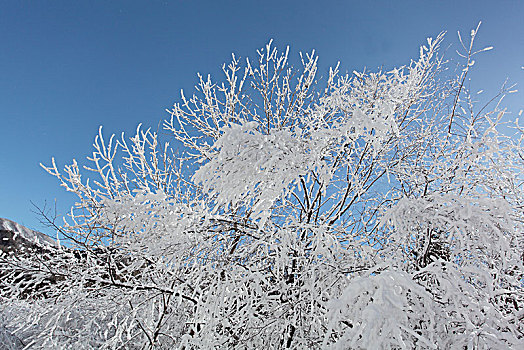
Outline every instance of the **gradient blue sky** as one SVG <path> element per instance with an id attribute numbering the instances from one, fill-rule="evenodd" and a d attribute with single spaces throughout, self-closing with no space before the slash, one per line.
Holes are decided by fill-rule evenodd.
<path id="1" fill-rule="evenodd" d="M 492 45 L 495 49 L 478 57 L 472 85 L 486 94 L 495 93 L 506 78 L 524 88 L 524 31 L 524 1 L 485 0 L 469 1 L 372 1 L 272 1 L 21 1 L 0 1 L 0 215 L 32 228 L 53 234 L 40 225 L 37 217 L 32 211 L 31 201 L 40 206 L 57 201 L 59 213 L 66 212 L 75 199 L 58 187 L 58 182 L 39 167 L 40 162 L 49 164 L 53 155 L 62 166 L 74 159 L 83 160 L 89 153 L 99 125 L 103 125 L 106 134 L 135 131 L 138 122 L 155 128 L 167 115 L 165 111 L 179 98 L 182 88 L 188 95 L 196 81 L 196 72 L 219 77 L 219 67 L 229 60 L 232 52 L 241 57 L 251 56 L 273 37 L 277 46 L 290 45 L 291 52 L 318 50 L 321 76 L 340 59 L 342 71 L 391 67 L 406 64 L 418 55 L 418 48 L 428 36 L 435 36 L 441 31 L 448 31 L 446 44 L 451 44 L 450 57 L 458 44 L 456 32 L 460 30 L 466 34 L 482 20 L 477 47 Z M 523 93 L 519 92 L 506 99 L 506 106 L 516 114 L 524 107 Z"/>

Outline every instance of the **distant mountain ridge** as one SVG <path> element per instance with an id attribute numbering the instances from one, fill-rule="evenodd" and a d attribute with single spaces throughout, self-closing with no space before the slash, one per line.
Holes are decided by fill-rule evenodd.
<path id="1" fill-rule="evenodd" d="M 38 231 L 32 230 L 18 223 L 8 219 L 0 218 L 0 250 L 6 252 L 7 250 L 18 249 L 22 246 L 57 246 L 57 242 L 48 236 Z"/>

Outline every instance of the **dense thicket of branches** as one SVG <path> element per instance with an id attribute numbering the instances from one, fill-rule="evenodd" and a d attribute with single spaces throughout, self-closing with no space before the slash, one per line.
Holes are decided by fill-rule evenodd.
<path id="1" fill-rule="evenodd" d="M 242 63 L 235 58 L 224 68 L 225 80 L 217 84 L 201 76 L 195 94 L 174 105 L 164 125 L 182 149 L 177 154 L 160 142 L 157 134 L 139 127 L 134 138 L 104 141 L 100 131 L 86 170 L 93 175 L 88 182 L 76 162 L 60 171 L 54 163 L 45 169 L 80 198 L 66 223 L 58 229 L 70 247 L 54 249 L 37 259 L 33 254 L 2 255 L 2 270 L 32 276 L 39 289 L 3 281 L 1 310 L 7 326 L 27 347 L 65 349 L 115 348 L 245 349 L 286 348 L 386 349 L 395 348 L 467 349 L 519 348 L 524 340 L 523 242 L 523 136 L 517 121 L 508 135 L 498 132 L 505 113 L 498 105 L 477 106 L 465 83 L 473 62 L 475 29 L 468 44 L 462 42 L 464 63 L 457 76 L 451 78 L 438 51 L 442 35 L 422 46 L 419 58 L 408 65 L 388 71 L 339 74 L 338 67 L 332 68 L 323 84 L 317 82 L 317 57 L 312 53 L 301 57 L 302 67 L 290 68 L 287 50 L 282 54 L 270 45 L 259 51 L 257 60 Z"/>

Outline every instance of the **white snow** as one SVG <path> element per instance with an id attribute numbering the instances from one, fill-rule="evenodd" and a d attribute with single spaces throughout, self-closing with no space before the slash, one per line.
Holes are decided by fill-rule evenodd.
<path id="1" fill-rule="evenodd" d="M 51 245 L 56 245 L 56 242 L 51 238 L 40 232 L 29 229 L 11 220 L 3 218 L 0 218 L 0 229 L 8 230 L 15 232 L 14 237 L 15 241 L 18 236 L 25 238 L 30 241 L 38 244 Z"/>

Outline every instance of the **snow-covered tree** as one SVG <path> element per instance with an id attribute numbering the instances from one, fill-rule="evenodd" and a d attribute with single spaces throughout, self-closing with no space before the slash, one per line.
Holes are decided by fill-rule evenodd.
<path id="1" fill-rule="evenodd" d="M 472 30 L 469 44 L 461 41 L 464 61 L 457 76 L 452 76 L 438 50 L 444 35 L 426 41 L 418 58 L 405 66 L 385 71 L 340 74 L 338 66 L 331 69 L 325 81 L 317 82 L 317 57 L 314 52 L 300 56 L 300 69 L 290 67 L 287 48 L 282 54 L 270 43 L 258 52 L 257 60 L 240 61 L 234 55 L 231 64 L 223 66 L 224 80 L 219 83 L 201 75 L 195 93 L 174 105 L 164 125 L 179 149 L 175 152 L 153 132 L 139 127 L 134 137 L 104 140 L 101 130 L 96 138 L 89 166 L 82 167 L 75 162 L 60 171 L 54 161 L 44 169 L 58 178 L 65 189 L 79 196 L 66 224 L 57 227 L 63 240 L 61 247 L 45 247 L 42 254 L 3 254 L 0 263 L 6 277 L 1 287 L 1 309 L 5 327 L 29 348 L 98 349 L 269 349 L 273 348 L 310 349 L 470 349 L 519 348 L 524 346 L 524 263 L 523 130 L 517 122 L 503 134 L 500 130 L 506 113 L 498 103 L 478 106 L 466 83 L 477 52 L 473 45 L 477 30 Z"/>

